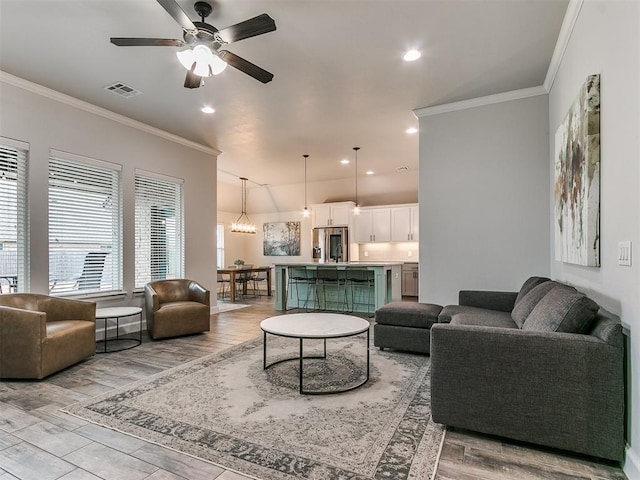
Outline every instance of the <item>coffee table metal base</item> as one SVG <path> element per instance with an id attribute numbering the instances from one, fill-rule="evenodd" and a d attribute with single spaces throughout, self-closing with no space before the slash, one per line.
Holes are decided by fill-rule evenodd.
<path id="1" fill-rule="evenodd" d="M 299 361 L 299 390 L 300 394 L 313 395 L 324 395 L 348 392 L 362 386 L 368 382 L 370 374 L 370 335 L 369 330 L 366 330 L 366 376 L 364 380 L 359 383 L 340 390 L 308 390 L 304 389 L 303 381 L 304 375 L 304 359 L 327 359 L 326 343 L 327 339 L 323 337 L 323 355 L 309 356 L 304 356 L 303 351 L 303 340 L 308 339 L 318 340 L 318 337 L 308 338 L 299 337 L 299 355 L 294 357 L 282 359 L 271 363 L 267 365 L 267 332 L 263 331 L 263 369 L 265 370 L 273 366 L 284 362 Z M 362 334 L 362 332 L 335 337 L 334 335 L 330 338 L 344 338 Z M 278 335 L 271 333 L 273 335 L 293 338 L 286 335 Z"/>
<path id="2" fill-rule="evenodd" d="M 102 343 L 103 349 L 96 348 L 96 353 L 112 353 L 130 349 L 140 345 L 142 342 L 142 309 L 138 307 L 108 307 L 96 310 L 96 321 L 102 319 L 104 322 L 104 339 L 96 342 L 98 348 Z M 119 323 L 120 319 L 126 317 L 138 316 L 139 325 L 137 339 L 130 336 L 121 337 L 119 333 L 120 326 Z M 115 319 L 116 338 L 107 338 L 108 328 L 108 321 Z"/>

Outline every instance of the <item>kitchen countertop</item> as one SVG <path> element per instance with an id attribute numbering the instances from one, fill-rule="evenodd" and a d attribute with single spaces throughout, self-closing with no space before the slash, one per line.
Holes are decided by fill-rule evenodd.
<path id="1" fill-rule="evenodd" d="M 330 267 L 334 266 L 338 267 L 345 266 L 376 266 L 381 267 L 397 265 L 402 265 L 405 263 L 400 261 L 374 262 L 366 262 L 357 261 L 353 262 L 322 263 L 310 262 L 296 262 L 278 263 L 274 263 L 275 266 L 316 266 Z"/>

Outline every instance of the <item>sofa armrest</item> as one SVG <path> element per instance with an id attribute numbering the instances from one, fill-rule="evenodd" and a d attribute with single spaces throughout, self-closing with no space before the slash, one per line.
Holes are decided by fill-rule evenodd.
<path id="1" fill-rule="evenodd" d="M 46 314 L 47 321 L 74 320 L 82 320 L 95 322 L 96 303 L 92 302 L 52 297 L 47 297 L 38 301 L 38 309 Z"/>
<path id="2" fill-rule="evenodd" d="M 194 301 L 210 306 L 210 292 L 202 286 L 195 281 L 191 281 L 189 285 L 189 296 L 190 300 Z"/>
<path id="3" fill-rule="evenodd" d="M 459 293 L 459 305 L 493 310 L 506 312 L 510 312 L 513 310 L 518 293 L 516 292 L 479 291 L 467 290 L 461 290 Z"/>
<path id="4" fill-rule="evenodd" d="M 622 459 L 624 441 L 623 426 L 624 411 L 623 346 L 607 344 L 596 337 L 588 335 L 527 331 L 477 326 L 438 324 L 431 328 L 431 354 L 432 370 L 431 401 L 432 415 L 435 422 L 612 459 Z"/>
<path id="5" fill-rule="evenodd" d="M 41 346 L 46 337 L 46 323 L 47 315 L 43 312 L 26 310 L 10 307 L 0 306 L 0 378 L 15 378 L 23 374 L 29 378 L 39 378 L 41 373 L 42 355 Z"/>

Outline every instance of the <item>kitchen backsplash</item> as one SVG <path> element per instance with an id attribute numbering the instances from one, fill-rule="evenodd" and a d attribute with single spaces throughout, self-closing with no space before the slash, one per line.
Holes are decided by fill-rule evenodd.
<path id="1" fill-rule="evenodd" d="M 419 242 L 403 242 L 401 243 L 371 243 L 359 244 L 359 261 L 391 261 L 418 262 L 418 252 Z"/>

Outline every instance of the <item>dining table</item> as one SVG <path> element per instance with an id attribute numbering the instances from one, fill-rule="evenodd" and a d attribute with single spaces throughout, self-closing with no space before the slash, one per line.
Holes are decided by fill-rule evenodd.
<path id="1" fill-rule="evenodd" d="M 261 272 L 266 272 L 267 290 L 267 295 L 272 297 L 271 284 L 271 267 L 267 266 L 255 267 L 244 267 L 240 266 L 236 268 L 217 268 L 217 274 L 228 274 L 230 279 L 230 302 L 236 302 L 236 285 L 237 277 L 241 274 L 251 274 Z M 247 282 L 243 282 L 243 294 L 247 294 Z"/>

